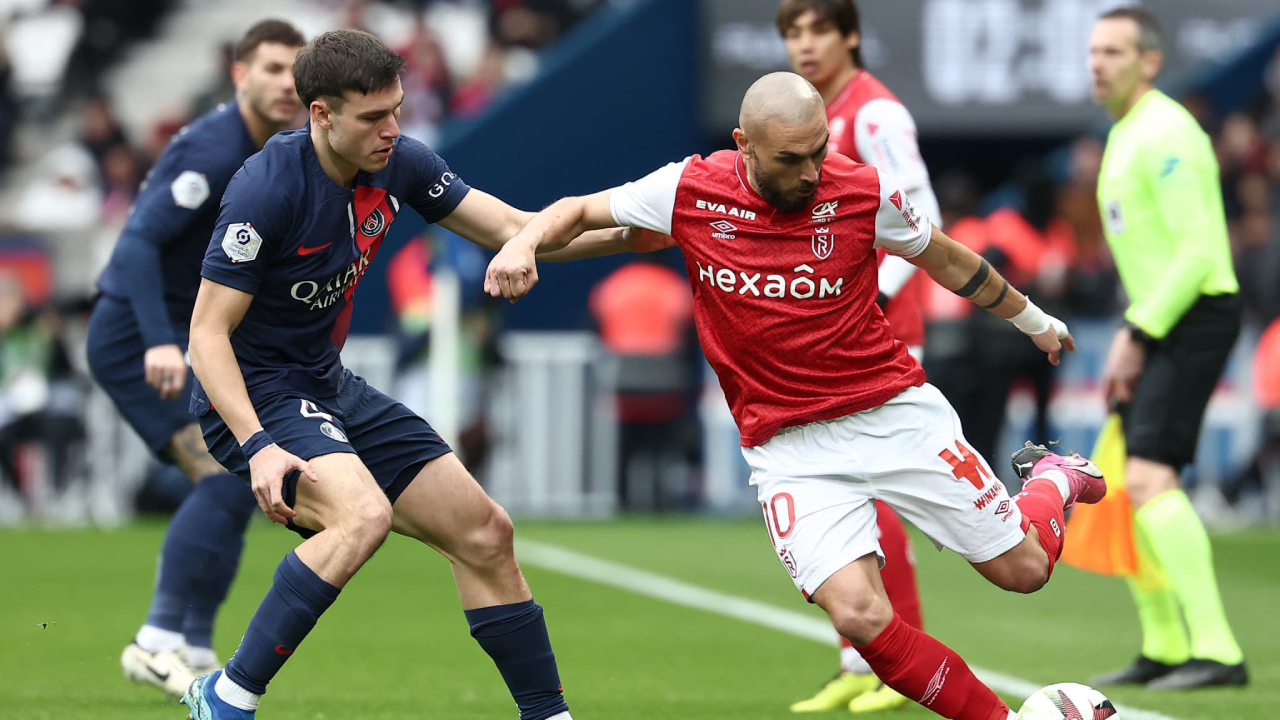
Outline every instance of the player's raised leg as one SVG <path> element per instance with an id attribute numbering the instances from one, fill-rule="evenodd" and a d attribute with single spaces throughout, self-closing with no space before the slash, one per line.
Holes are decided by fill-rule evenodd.
<path id="1" fill-rule="evenodd" d="M 1017 547 L 989 561 L 974 563 L 974 567 L 985 577 L 1003 589 L 1026 593 L 1036 591 L 1047 582 L 1061 554 L 1065 538 L 1065 511 L 1077 502 L 1089 504 L 1098 502 L 1106 493 L 1105 480 L 1096 465 L 1077 454 L 1062 456 L 1028 442 L 1012 459 L 1014 469 L 1025 481 L 1023 491 L 1016 496 L 1015 501 L 1021 513 L 1021 526 L 1026 536 Z"/>
<path id="2" fill-rule="evenodd" d="M 224 670 L 200 677 L 188 690 L 182 701 L 190 707 L 192 720 L 220 720 L 252 717 L 269 683 L 298 648 L 323 613 L 332 605 L 345 585 L 382 544 L 391 528 L 391 504 L 357 455 L 348 451 L 319 456 L 309 460 L 317 481 L 298 480 L 292 521 L 295 526 L 316 533 L 283 559 L 278 566 L 271 587 L 252 618 L 239 647 Z"/>
<path id="3" fill-rule="evenodd" d="M 427 463 L 396 501 L 394 508 L 394 531 L 430 545 L 449 559 L 471 634 L 494 661 L 518 706 L 521 720 L 569 719 L 568 711 L 542 608 L 535 602 L 516 561 L 513 548 L 513 525 L 507 513 L 485 493 L 451 452 Z"/>

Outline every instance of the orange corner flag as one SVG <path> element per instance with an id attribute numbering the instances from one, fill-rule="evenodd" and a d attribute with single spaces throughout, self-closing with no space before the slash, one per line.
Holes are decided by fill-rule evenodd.
<path id="1" fill-rule="evenodd" d="M 1107 482 L 1107 494 L 1103 500 L 1093 505 L 1076 505 L 1068 522 L 1062 561 L 1076 567 L 1104 575 L 1133 576 L 1137 569 L 1137 562 L 1131 505 L 1125 482 L 1124 473 L 1127 455 L 1120 416 L 1113 413 L 1106 420 L 1097 441 L 1091 458 L 1102 471 Z"/>

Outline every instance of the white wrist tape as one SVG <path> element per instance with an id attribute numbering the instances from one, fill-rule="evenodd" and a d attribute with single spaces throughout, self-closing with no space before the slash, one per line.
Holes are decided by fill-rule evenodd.
<path id="1" fill-rule="evenodd" d="M 1027 298 L 1026 308 L 1008 320 L 1024 334 L 1031 336 L 1039 335 L 1053 328 L 1060 339 L 1066 337 L 1069 333 L 1065 323 L 1047 314 Z"/>

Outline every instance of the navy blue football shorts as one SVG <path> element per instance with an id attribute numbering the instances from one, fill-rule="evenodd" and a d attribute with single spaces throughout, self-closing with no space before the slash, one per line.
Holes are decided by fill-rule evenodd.
<path id="1" fill-rule="evenodd" d="M 173 435 L 182 428 L 197 421 L 189 409 L 189 392 L 195 378 L 189 369 L 184 391 L 172 400 L 163 400 L 158 391 L 145 381 L 144 356 L 147 349 L 128 301 L 102 294 L 95 302 L 87 327 L 87 352 L 88 364 L 95 379 L 113 401 L 118 410 L 156 456 L 165 462 L 171 462 L 165 451 Z M 185 345 L 186 338 L 180 338 L 180 344 Z"/>
<path id="2" fill-rule="evenodd" d="M 315 398 L 300 394 L 281 393 L 255 403 L 255 409 L 262 426 L 278 446 L 304 460 L 332 453 L 355 453 L 369 470 L 392 505 L 427 462 L 451 452 L 451 448 L 426 421 L 401 404 L 367 384 L 364 379 L 345 369 L 336 398 Z M 204 438 L 212 456 L 228 470 L 249 482 L 251 478 L 249 466 L 234 436 L 215 410 L 205 410 L 200 417 Z M 299 474 L 294 472 L 284 479 L 283 498 L 292 508 L 296 497 Z M 316 534 L 290 522 L 288 527 L 304 537 Z"/>

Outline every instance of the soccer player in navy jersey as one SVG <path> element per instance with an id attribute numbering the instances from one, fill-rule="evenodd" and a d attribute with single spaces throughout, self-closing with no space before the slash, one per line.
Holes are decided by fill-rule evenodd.
<path id="1" fill-rule="evenodd" d="M 88 324 L 88 362 L 97 381 L 157 457 L 180 468 L 197 485 L 172 518 L 161 552 L 156 584 L 146 622 L 120 656 L 125 677 L 180 695 L 197 675 L 218 667 L 211 640 L 214 618 L 233 580 L 243 547 L 243 532 L 256 504 L 241 480 L 228 473 L 207 452 L 197 422 L 188 409 L 186 347 L 201 262 L 217 219 L 219 201 L 228 182 L 244 161 L 297 116 L 300 105 L 293 83 L 293 60 L 306 39 L 289 23 L 267 19 L 253 26 L 237 45 L 232 71 L 237 98 L 197 119 L 179 133 L 161 155 L 137 197 L 130 218 L 98 283 L 100 292 Z"/>
<path id="2" fill-rule="evenodd" d="M 483 491 L 427 422 L 343 368 L 338 355 L 349 329 L 353 295 L 394 218 L 408 205 L 427 220 L 485 247 L 498 249 L 533 217 L 465 184 L 432 150 L 398 131 L 403 59 L 366 32 L 345 29 L 320 35 L 298 54 L 294 83 L 311 116 L 307 127 L 275 138 L 230 181 L 205 259 L 191 327 L 191 361 L 198 380 L 192 400 L 211 453 L 228 469 L 249 480 L 263 512 L 307 538 L 279 564 L 273 583 L 226 668 L 197 678 L 183 698 L 194 720 L 251 719 L 269 683 L 358 570 L 392 531 L 423 541 L 449 559 L 471 633 L 496 664 L 518 706 L 521 720 L 570 719 L 544 619 L 516 563 L 509 515 Z M 597 231 L 611 237 L 625 230 Z"/>

